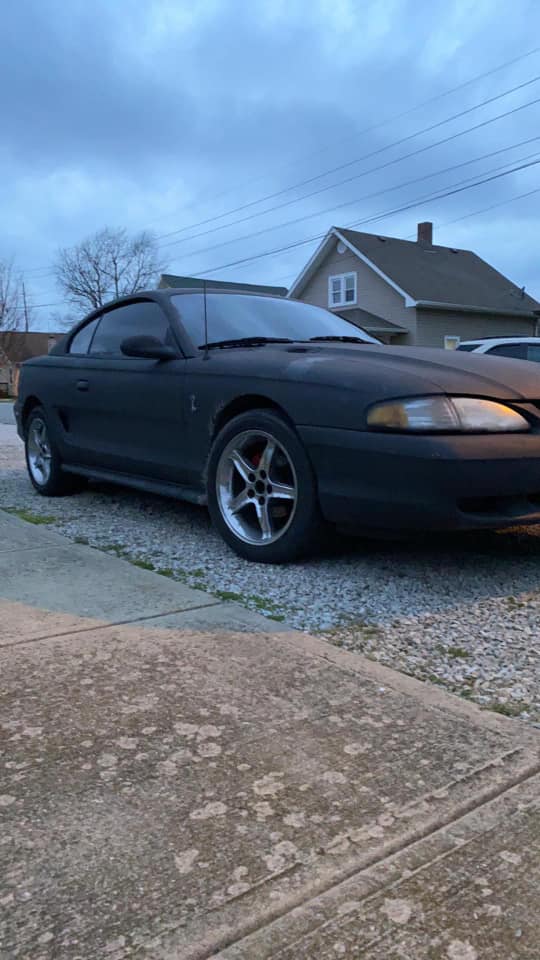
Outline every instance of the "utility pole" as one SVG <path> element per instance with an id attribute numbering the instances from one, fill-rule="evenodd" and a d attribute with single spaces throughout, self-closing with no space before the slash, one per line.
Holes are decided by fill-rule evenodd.
<path id="1" fill-rule="evenodd" d="M 28 332 L 29 328 L 28 319 L 28 312 L 26 296 L 25 285 L 24 280 L 22 284 L 23 300 L 24 311 L 25 327 L 25 332 Z"/>

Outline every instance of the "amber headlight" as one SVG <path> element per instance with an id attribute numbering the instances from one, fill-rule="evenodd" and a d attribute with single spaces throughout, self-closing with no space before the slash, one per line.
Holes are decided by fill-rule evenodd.
<path id="1" fill-rule="evenodd" d="M 391 401 L 374 405 L 367 413 L 367 425 L 373 430 L 386 430 L 404 432 L 513 432 L 530 430 L 530 424 L 522 415 L 510 407 L 495 401 L 463 397 L 426 396 L 412 399 Z"/>

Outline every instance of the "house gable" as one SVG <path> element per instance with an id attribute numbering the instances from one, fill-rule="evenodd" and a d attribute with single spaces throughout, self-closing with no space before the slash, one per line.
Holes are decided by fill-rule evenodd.
<path id="1" fill-rule="evenodd" d="M 405 304 L 405 292 L 400 292 L 369 263 L 366 258 L 358 255 L 351 245 L 342 241 L 333 231 L 326 239 L 317 252 L 317 258 L 308 274 L 307 269 L 301 286 L 300 279 L 290 290 L 287 296 L 328 309 L 328 290 L 330 277 L 355 272 L 357 277 L 356 291 L 357 295 L 355 304 L 351 306 L 351 320 L 354 312 L 364 311 L 397 325 L 414 335 L 416 324 L 415 310 Z M 333 311 L 347 317 L 346 305 L 335 306 Z M 343 249 L 342 253 L 337 251 Z"/>

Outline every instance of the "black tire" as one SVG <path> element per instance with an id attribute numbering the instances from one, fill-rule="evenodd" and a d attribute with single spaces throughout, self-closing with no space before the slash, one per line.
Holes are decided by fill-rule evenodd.
<path id="1" fill-rule="evenodd" d="M 256 562 L 278 564 L 293 561 L 310 554 L 316 544 L 321 527 L 321 518 L 314 472 L 306 452 L 294 429 L 279 414 L 263 409 L 257 409 L 235 417 L 221 430 L 211 449 L 208 466 L 207 492 L 209 512 L 214 525 L 228 545 L 241 557 Z M 229 461 L 226 452 L 234 439 L 259 431 L 277 441 L 278 466 L 280 456 L 287 469 L 292 466 L 291 476 L 296 492 L 294 507 L 289 507 L 289 517 L 281 533 L 278 528 L 272 535 L 278 537 L 271 542 L 258 544 L 247 542 L 231 528 L 224 514 L 223 495 L 218 492 L 218 474 Z M 273 524 L 274 500 L 270 491 L 268 497 L 268 509 Z M 255 510 L 250 514 L 251 503 L 246 508 L 249 515 L 255 517 Z"/>
<path id="2" fill-rule="evenodd" d="M 84 485 L 84 479 L 80 477 L 63 472 L 61 468 L 61 460 L 56 446 L 52 437 L 46 413 L 41 406 L 36 406 L 31 411 L 25 423 L 25 452 L 28 475 L 35 490 L 43 496 L 52 497 L 70 495 L 81 489 Z M 47 478 L 40 482 L 31 466 L 29 448 L 31 441 L 32 432 L 37 423 L 43 424 L 44 433 L 50 454 L 50 466 Z"/>

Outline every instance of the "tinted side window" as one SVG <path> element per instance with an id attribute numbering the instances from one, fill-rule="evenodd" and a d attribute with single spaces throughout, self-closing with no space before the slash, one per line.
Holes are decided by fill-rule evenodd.
<path id="1" fill-rule="evenodd" d="M 473 343 L 469 344 L 459 344 L 456 348 L 456 350 L 461 351 L 473 352 L 479 345 L 478 343 Z"/>
<path id="2" fill-rule="evenodd" d="M 529 344 L 527 350 L 527 359 L 531 361 L 540 362 L 540 342 L 538 345 L 534 344 Z"/>
<path id="3" fill-rule="evenodd" d="M 521 343 L 510 343 L 506 344 L 501 344 L 493 347 L 486 353 L 504 356 L 521 359 L 527 359 L 527 344 Z"/>
<path id="4" fill-rule="evenodd" d="M 99 318 L 95 318 L 78 331 L 72 339 L 69 346 L 69 353 L 78 354 L 87 354 L 92 338 L 97 326 Z"/>
<path id="5" fill-rule="evenodd" d="M 148 335 L 156 337 L 169 345 L 176 346 L 169 327 L 169 321 L 158 304 L 150 301 L 127 304 L 113 309 L 103 314 L 91 346 L 91 354 L 121 355 L 120 344 L 125 338 L 140 335 Z"/>
<path id="6" fill-rule="evenodd" d="M 195 346 L 204 345 L 204 295 L 198 294 L 189 294 L 179 295 L 174 298 L 181 322 L 185 330 Z"/>

